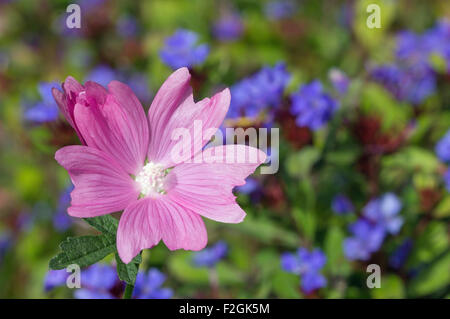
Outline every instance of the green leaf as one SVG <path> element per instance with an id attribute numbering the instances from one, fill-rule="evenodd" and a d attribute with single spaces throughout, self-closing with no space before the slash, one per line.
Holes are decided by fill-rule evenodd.
<path id="1" fill-rule="evenodd" d="M 446 195 L 441 201 L 436 208 L 433 213 L 433 216 L 436 217 L 441 218 L 446 217 L 450 217 L 450 195 Z"/>
<path id="2" fill-rule="evenodd" d="M 91 218 L 84 218 L 85 221 L 93 227 L 101 232 L 106 235 L 109 234 L 114 236 L 115 237 L 117 232 L 118 224 L 118 220 L 109 215 L 102 215 L 104 216 L 100 216 Z"/>
<path id="3" fill-rule="evenodd" d="M 127 264 L 123 263 L 119 256 L 117 252 L 116 251 L 115 256 L 115 257 L 117 265 L 117 272 L 120 280 L 124 281 L 129 284 L 133 285 L 135 284 L 137 273 L 138 275 L 139 266 L 142 261 L 142 259 L 141 254 L 138 254 L 131 262 Z"/>
<path id="4" fill-rule="evenodd" d="M 383 276 L 381 280 L 381 284 L 380 288 L 371 289 L 371 293 L 373 298 L 380 299 L 397 299 L 404 298 L 404 288 L 403 281 L 398 276 L 391 274 L 392 275 Z"/>
<path id="5" fill-rule="evenodd" d="M 445 287 L 450 284 L 450 251 L 442 257 L 433 262 L 430 266 L 426 268 L 417 275 L 413 280 L 410 285 L 409 290 L 413 297 L 425 296 L 440 289 Z"/>
<path id="6" fill-rule="evenodd" d="M 72 264 L 76 264 L 80 267 L 85 267 L 93 264 L 99 261 L 116 250 L 115 245 L 115 238 L 109 235 L 101 235 L 99 236 L 93 236 L 69 237 L 61 243 L 60 247 L 62 252 L 52 259 L 49 264 L 50 268 L 56 270 L 63 269 Z"/>
<path id="7" fill-rule="evenodd" d="M 340 227 L 334 226 L 327 233 L 325 238 L 324 247 L 325 252 L 327 257 L 326 270 L 330 273 L 334 275 L 347 275 L 351 271 L 349 261 L 344 257 L 343 248 L 343 243 L 345 234 Z"/>
<path id="8" fill-rule="evenodd" d="M 300 289 L 300 280 L 298 276 L 294 274 L 287 273 L 283 271 L 279 270 L 274 275 L 272 279 L 273 289 L 278 298 L 284 298 L 297 298 L 295 299 L 301 298 Z"/>

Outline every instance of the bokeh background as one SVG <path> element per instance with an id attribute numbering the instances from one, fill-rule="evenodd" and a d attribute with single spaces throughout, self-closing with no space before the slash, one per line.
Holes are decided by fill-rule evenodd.
<path id="1" fill-rule="evenodd" d="M 450 207 L 450 74 L 450 2 L 413 0 L 329 1 L 248 1 L 165 0 L 135 1 L 80 0 L 82 29 L 68 29 L 66 8 L 72 1 L 46 0 L 0 0 L 0 298 L 120 298 L 124 287 L 116 276 L 113 255 L 82 271 L 82 289 L 65 288 L 66 271 L 48 272 L 48 261 L 59 251 L 58 244 L 68 236 L 96 233 L 85 221 L 67 216 L 71 187 L 67 172 L 54 161 L 54 152 L 63 145 L 78 144 L 75 133 L 59 113 L 49 91 L 71 75 L 81 82 L 92 80 L 104 85 L 115 78 L 129 84 L 147 110 L 158 87 L 176 67 L 189 66 L 193 75 L 192 83 L 197 99 L 211 95 L 224 87 L 231 87 L 232 103 L 224 127 L 280 127 L 280 147 L 268 150 L 281 162 L 277 175 L 254 175 L 234 191 L 247 216 L 241 225 L 223 224 L 206 220 L 209 238 L 208 248 L 202 252 L 170 251 L 162 244 L 144 252 L 135 298 L 382 298 L 450 298 L 450 256 L 449 233 Z M 381 29 L 368 29 L 366 7 L 373 2 L 381 8 Z M 381 271 L 381 288 L 369 289 L 366 284 L 368 264 L 379 264 Z"/>

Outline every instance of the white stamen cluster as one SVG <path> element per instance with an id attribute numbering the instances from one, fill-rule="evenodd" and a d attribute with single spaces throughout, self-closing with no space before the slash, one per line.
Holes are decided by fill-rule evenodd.
<path id="1" fill-rule="evenodd" d="M 143 168 L 136 176 L 135 181 L 139 184 L 141 193 L 142 195 L 146 196 L 153 193 L 159 193 L 161 194 L 165 192 L 164 187 L 164 179 L 166 175 L 166 171 L 162 164 L 157 164 L 152 162 L 148 162 Z"/>

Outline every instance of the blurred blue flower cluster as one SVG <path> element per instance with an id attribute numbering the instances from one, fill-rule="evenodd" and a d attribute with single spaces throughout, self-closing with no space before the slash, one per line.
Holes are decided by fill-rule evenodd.
<path id="1" fill-rule="evenodd" d="M 450 22 L 447 20 L 441 20 L 433 27 L 422 34 L 417 34 L 410 31 L 404 31 L 399 33 L 397 39 L 397 47 L 395 53 L 396 59 L 395 63 L 378 66 L 371 71 L 372 77 L 378 82 L 382 83 L 398 100 L 408 102 L 417 105 L 421 103 L 428 97 L 436 91 L 436 73 L 432 64 L 432 60 L 434 56 L 438 56 L 445 61 L 447 74 L 450 70 Z"/>
<path id="2" fill-rule="evenodd" d="M 223 15 L 222 15 L 213 27 L 213 33 L 216 38 L 220 41 L 232 41 L 238 39 L 241 35 L 244 29 L 244 26 L 241 17 L 236 13 L 228 13 Z"/>
<path id="3" fill-rule="evenodd" d="M 56 82 L 41 82 L 38 86 L 38 90 L 41 97 L 41 101 L 28 108 L 24 112 L 24 117 L 26 121 L 37 123 L 42 123 L 49 122 L 53 121 L 57 119 L 59 114 L 58 107 L 52 95 L 51 91 L 53 87 L 55 87 L 61 90 L 61 86 Z"/>
<path id="4" fill-rule="evenodd" d="M 341 95 L 343 95 L 347 93 L 350 83 L 351 82 L 347 75 L 342 71 L 338 69 L 334 68 L 331 68 L 328 74 L 329 79 L 333 86 L 336 91 Z"/>
<path id="5" fill-rule="evenodd" d="M 332 205 L 332 209 L 336 214 L 340 215 L 349 213 L 354 212 L 354 207 L 350 199 L 346 196 L 342 194 L 338 194 L 333 198 Z"/>
<path id="6" fill-rule="evenodd" d="M 161 288 L 162 285 L 166 279 L 166 275 L 165 275 L 156 268 L 150 268 L 147 273 L 143 272 L 139 272 L 136 279 L 135 288 L 133 292 L 133 297 L 137 299 L 169 299 L 172 297 L 173 293 L 172 289 L 168 288 Z"/>
<path id="7" fill-rule="evenodd" d="M 298 91 L 291 95 L 292 102 L 291 111 L 296 117 L 296 122 L 299 127 L 309 127 L 311 130 L 316 131 L 326 124 L 332 118 L 340 103 L 332 97 L 328 93 L 324 92 L 322 84 L 319 80 L 315 80 L 309 83 L 302 85 Z"/>
<path id="8" fill-rule="evenodd" d="M 81 288 L 75 289 L 74 293 L 74 297 L 78 299 L 111 299 L 120 298 L 125 286 L 124 282 L 119 280 L 115 267 L 110 265 L 97 263 L 81 271 Z M 168 299 L 172 297 L 173 293 L 171 289 L 161 287 L 167 277 L 156 268 L 151 268 L 147 273 L 142 271 L 138 273 L 133 294 L 133 298 L 140 299 Z M 70 273 L 65 269 L 60 270 L 49 270 L 44 281 L 44 288 L 47 293 L 57 287 L 64 286 Z"/>
<path id="9" fill-rule="evenodd" d="M 256 118 L 267 107 L 275 108 L 279 106 L 285 89 L 291 77 L 290 73 L 287 71 L 284 63 L 280 62 L 272 67 L 266 66 L 256 73 L 249 77 L 242 80 L 231 87 L 231 102 L 227 117 L 233 119 L 241 117 Z"/>
<path id="10" fill-rule="evenodd" d="M 327 282 L 325 277 L 320 272 L 326 262 L 326 255 L 319 249 L 315 249 L 311 252 L 304 248 L 299 248 L 295 254 L 289 253 L 284 253 L 281 257 L 281 265 L 284 270 L 301 276 L 301 285 L 302 289 L 306 294 L 325 286 Z"/>
<path id="11" fill-rule="evenodd" d="M 438 142 L 435 147 L 435 151 L 438 157 L 442 162 L 446 163 L 450 163 L 450 129 Z M 443 176 L 446 187 L 446 188 L 450 193 L 450 167 L 449 167 Z"/>
<path id="12" fill-rule="evenodd" d="M 272 20 L 279 20 L 281 19 L 290 17 L 294 15 L 296 11 L 297 7 L 297 5 L 294 1 L 290 0 L 274 0 L 266 3 L 265 8 L 265 13 L 268 18 Z"/>
<path id="13" fill-rule="evenodd" d="M 387 234 L 397 234 L 400 230 L 403 223 L 403 218 L 398 215 L 402 207 L 402 204 L 396 195 L 392 193 L 387 193 L 379 198 L 371 200 L 363 209 L 363 214 L 356 222 L 350 225 L 349 229 L 352 235 L 344 241 L 344 252 L 347 258 L 351 260 L 368 260 L 373 253 L 379 250 Z"/>
<path id="14" fill-rule="evenodd" d="M 164 63 L 173 69 L 177 69 L 183 67 L 191 67 L 202 64 L 209 54 L 209 46 L 206 44 L 198 44 L 198 34 L 192 31 L 184 29 L 178 29 L 174 34 L 166 39 L 164 47 L 160 51 L 160 57 Z"/>
<path id="15" fill-rule="evenodd" d="M 57 209 L 55 214 L 53 217 L 53 224 L 56 230 L 62 232 L 68 229 L 72 225 L 73 221 L 72 217 L 67 214 L 67 209 L 70 205 L 71 199 L 71 193 L 74 187 L 72 183 L 69 184 L 60 196 Z"/>
<path id="16" fill-rule="evenodd" d="M 210 247 L 206 248 L 201 251 L 194 253 L 192 260 L 194 265 L 198 267 L 213 267 L 222 259 L 227 255 L 228 251 L 228 245 L 223 241 L 219 241 L 214 245 Z"/>

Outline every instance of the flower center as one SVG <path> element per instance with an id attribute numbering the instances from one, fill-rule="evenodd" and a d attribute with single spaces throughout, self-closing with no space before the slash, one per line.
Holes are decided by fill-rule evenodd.
<path id="1" fill-rule="evenodd" d="M 165 176 L 167 175 L 167 171 L 162 164 L 157 164 L 152 162 L 148 162 L 143 168 L 136 176 L 135 180 L 140 187 L 140 191 L 143 196 L 147 196 L 147 195 L 156 193 L 163 194 L 165 193 L 164 184 Z"/>

